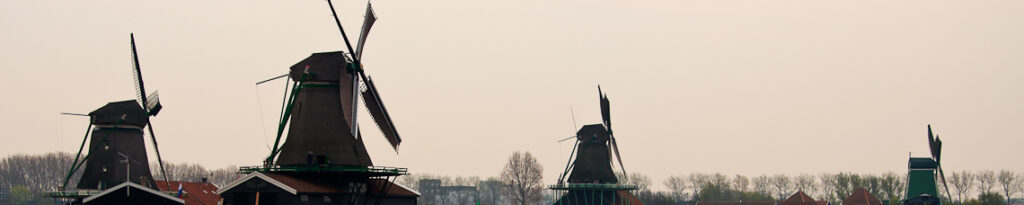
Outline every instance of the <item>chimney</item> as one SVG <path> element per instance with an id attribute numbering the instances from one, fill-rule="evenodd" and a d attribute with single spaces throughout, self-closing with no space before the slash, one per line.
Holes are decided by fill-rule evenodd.
<path id="1" fill-rule="evenodd" d="M 206 183 L 208 182 L 208 178 L 204 177 L 202 179 L 201 177 L 201 182 L 205 184 Z"/>

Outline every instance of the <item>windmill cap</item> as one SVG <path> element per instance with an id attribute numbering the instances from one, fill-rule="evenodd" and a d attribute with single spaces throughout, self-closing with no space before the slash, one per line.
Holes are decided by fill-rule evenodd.
<path id="1" fill-rule="evenodd" d="M 581 141 L 586 141 L 595 140 L 600 142 L 607 141 L 610 137 L 609 133 L 602 124 L 589 124 L 591 125 L 586 125 L 581 128 L 577 133 L 577 138 Z M 596 139 L 591 139 L 595 137 L 596 135 Z"/>
<path id="2" fill-rule="evenodd" d="M 933 159 L 929 158 L 921 158 L 913 157 L 909 159 L 909 168 L 914 169 L 935 169 L 939 166 L 938 165 Z"/>
<path id="3" fill-rule="evenodd" d="M 132 125 L 140 127 L 144 127 L 148 122 L 148 117 L 142 107 L 134 100 L 127 100 L 125 101 L 111 102 L 96 110 L 89 113 L 91 119 L 91 123 L 95 125 L 113 125 L 117 124 L 126 125 Z"/>
<path id="4" fill-rule="evenodd" d="M 339 82 L 344 68 L 347 66 L 350 61 L 344 54 L 342 51 L 335 51 L 333 52 L 329 52 L 315 53 L 290 67 L 290 76 L 293 80 L 298 81 L 302 78 L 304 72 L 307 72 L 307 67 L 310 75 L 305 80 L 309 80 L 335 82 Z"/>

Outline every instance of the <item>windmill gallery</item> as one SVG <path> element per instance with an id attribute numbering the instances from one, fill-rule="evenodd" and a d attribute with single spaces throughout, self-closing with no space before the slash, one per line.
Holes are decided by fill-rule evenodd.
<path id="1" fill-rule="evenodd" d="M 216 190 L 218 204 L 417 204 L 423 194 L 395 180 L 410 173 L 406 168 L 375 164 L 364 143 L 364 139 L 359 128 L 358 110 L 365 109 L 391 148 L 397 151 L 403 141 L 396 126 L 403 121 L 391 118 L 379 91 L 363 66 L 362 54 L 370 30 L 377 18 L 371 6 L 367 4 L 366 11 L 356 43 L 351 44 L 331 0 L 326 0 L 345 44 L 344 50 L 313 53 L 289 67 L 287 73 L 258 83 L 284 80 L 286 87 L 272 147 L 267 155 L 255 156 L 263 159 L 261 165 L 239 167 L 237 180 Z M 181 184 L 175 188 L 162 172 L 163 179 L 153 177 L 146 151 L 145 137 L 148 133 L 160 171 L 165 172 L 152 120 L 163 108 L 157 92 L 146 93 L 135 36 L 130 34 L 133 78 L 137 99 L 111 102 L 87 114 L 66 114 L 88 116 L 91 121 L 77 152 L 85 157 L 75 159 L 64 177 L 61 189 L 45 194 L 63 204 L 191 204 L 181 197 Z M 557 184 L 546 186 L 553 194 L 553 204 L 644 204 L 636 195 L 637 186 L 625 182 L 614 172 L 627 173 L 612 126 L 609 97 L 598 87 L 601 122 L 582 126 L 569 140 L 575 140 L 564 169 L 557 177 Z M 940 205 L 938 183 L 946 183 L 940 162 L 941 142 L 928 125 L 928 137 L 931 156 L 927 158 L 911 157 L 908 163 L 908 187 L 904 205 Z M 83 173 L 81 179 L 71 185 L 74 173 Z"/>

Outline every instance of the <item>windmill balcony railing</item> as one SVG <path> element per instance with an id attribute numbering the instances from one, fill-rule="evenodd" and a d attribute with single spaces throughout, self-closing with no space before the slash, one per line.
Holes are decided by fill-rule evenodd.
<path id="1" fill-rule="evenodd" d="M 549 185 L 548 188 L 554 190 L 579 190 L 583 189 L 588 190 L 636 190 L 638 186 L 627 184 L 617 184 L 595 183 L 566 183 L 568 184 Z"/>
<path id="2" fill-rule="evenodd" d="M 355 173 L 364 173 L 376 175 L 386 175 L 390 176 L 403 175 L 408 175 L 407 168 L 390 167 L 382 166 L 358 166 L 336 165 L 290 166 L 272 166 L 268 167 L 262 166 L 254 166 L 240 167 L 238 173 L 247 174 L 254 172 L 332 172 Z"/>

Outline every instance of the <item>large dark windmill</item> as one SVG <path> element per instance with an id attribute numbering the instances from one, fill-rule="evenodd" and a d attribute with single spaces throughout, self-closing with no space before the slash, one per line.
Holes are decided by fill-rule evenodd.
<path id="1" fill-rule="evenodd" d="M 395 186 L 393 180 L 406 173 L 406 169 L 400 168 L 374 166 L 364 144 L 358 124 L 358 114 L 360 93 L 367 109 L 384 136 L 396 151 L 402 141 L 393 122 L 384 106 L 373 82 L 365 73 L 362 66 L 361 55 L 369 31 L 376 19 L 372 7 L 368 4 L 361 34 L 356 49 L 352 47 L 330 0 L 328 4 L 348 49 L 348 53 L 340 51 L 315 53 L 290 67 L 289 73 L 272 79 L 284 77 L 293 82 L 285 97 L 274 145 L 263 166 L 255 167 L 244 167 L 239 170 L 249 175 L 219 190 L 222 197 L 227 204 L 272 203 L 288 203 L 280 200 L 295 202 L 305 192 L 299 189 L 290 192 L 289 187 L 317 184 L 330 190 L 317 192 L 325 197 L 323 201 L 345 200 L 346 204 L 393 203 L 401 204 L 414 203 L 418 195 L 400 186 Z M 246 184 L 256 185 L 266 182 L 276 185 L 263 197 L 258 197 L 259 190 L 239 185 Z M 280 142 L 287 127 L 287 138 Z M 275 199 L 266 199 L 270 195 Z"/>
<path id="2" fill-rule="evenodd" d="M 144 129 L 148 130 L 162 173 L 164 169 L 150 118 L 157 115 L 162 108 L 157 92 L 146 95 L 144 83 L 134 38 L 132 33 L 131 42 L 133 65 L 132 69 L 136 90 L 136 100 L 131 100 L 111 102 L 88 114 L 90 118 L 90 123 L 77 155 L 61 187 L 62 192 L 51 193 L 50 197 L 71 198 L 74 203 L 89 202 L 89 196 L 105 193 L 100 191 L 115 187 L 142 189 L 157 189 L 156 184 L 150 171 L 148 156 L 145 149 Z M 70 189 L 67 186 L 72 175 L 80 170 L 83 174 L 76 187 L 77 191 L 62 191 Z M 87 154 L 84 158 L 79 159 L 85 146 L 88 141 L 89 147 Z M 158 201 L 175 202 L 172 198 L 157 199 Z M 136 184 L 129 186 L 118 186 L 126 183 Z M 116 200 L 129 200 L 123 197 Z"/>
<path id="3" fill-rule="evenodd" d="M 613 161 L 617 161 L 624 176 L 628 176 L 625 171 L 615 137 L 611 128 L 610 107 L 607 96 L 598 87 L 602 119 L 602 124 L 592 124 L 583 126 L 575 135 L 576 142 L 568 164 L 563 172 L 559 177 L 558 184 L 548 187 L 556 191 L 558 199 L 554 204 L 643 204 L 631 192 L 636 186 L 620 183 L 616 176 L 612 167 Z M 616 160 L 611 159 L 613 153 Z"/>
<path id="4" fill-rule="evenodd" d="M 936 179 L 940 180 L 945 188 L 946 196 L 950 196 L 949 190 L 942 170 L 940 160 L 942 143 L 938 135 L 934 135 L 929 123 L 927 127 L 929 148 L 931 156 L 927 158 L 911 157 L 908 162 L 908 168 L 907 189 L 903 203 L 907 205 L 937 205 L 941 204 L 938 186 Z"/>

